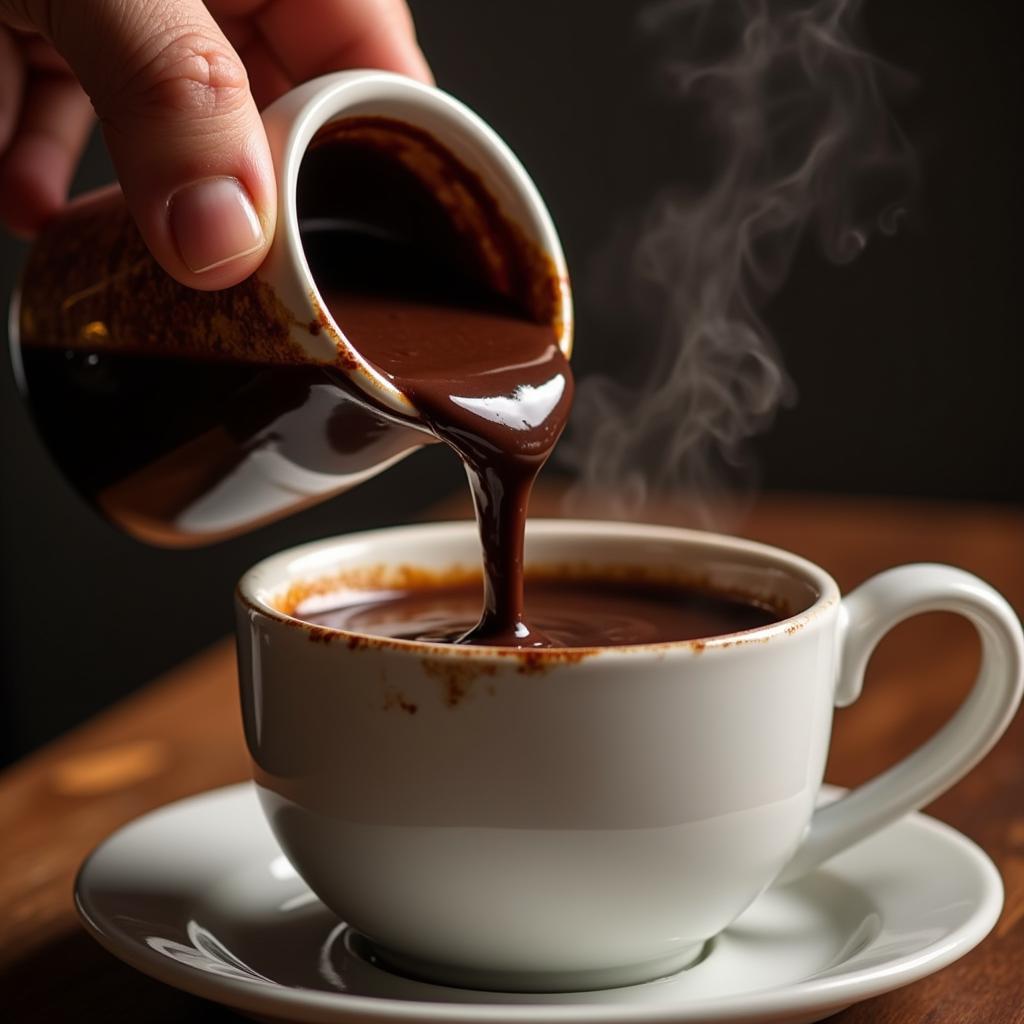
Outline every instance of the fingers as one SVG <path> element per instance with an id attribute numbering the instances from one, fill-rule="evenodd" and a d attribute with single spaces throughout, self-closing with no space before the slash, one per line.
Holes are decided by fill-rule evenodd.
<path id="1" fill-rule="evenodd" d="M 433 78 L 416 41 L 412 18 L 404 0 L 304 0 L 300 10 L 289 0 L 211 0 L 209 5 L 248 68 L 252 92 L 261 109 L 300 82 L 331 71 L 349 68 L 372 67 L 396 71 L 429 83 Z"/>
<path id="2" fill-rule="evenodd" d="M 260 34 L 253 32 L 243 44 L 236 43 L 236 48 L 247 69 L 254 100 L 261 110 L 290 89 L 294 84 Z"/>
<path id="3" fill-rule="evenodd" d="M 100 118 L 128 205 L 151 252 L 170 274 L 189 286 L 214 290 L 239 282 L 260 264 L 273 234 L 276 217 L 276 192 L 268 145 L 257 110 L 298 82 L 338 68 L 377 67 L 432 81 L 404 0 L 305 0 L 300 8 L 290 0 L 209 0 L 210 9 L 241 28 L 234 34 L 254 82 L 255 101 L 243 63 L 201 0 L 147 0 L 146 4 L 112 0 L 54 3 L 43 0 L 0 0 L 0 18 L 21 30 L 34 30 L 54 43 L 57 53 L 28 38 L 17 43 L 0 25 L 0 154 L 9 145 L 0 165 L 0 217 L 20 231 L 31 231 L 60 206 L 88 131 L 90 116 L 84 94 L 62 70 L 65 62 L 84 87 Z M 42 74 L 32 76 L 32 97 L 24 101 L 25 55 L 29 46 L 37 46 Z"/>
<path id="4" fill-rule="evenodd" d="M 33 73 L 29 79 L 29 90 L 22 109 L 17 131 L 0 163 L 0 218 L 15 234 L 32 235 L 64 204 L 72 177 L 94 121 L 93 111 L 88 99 L 75 80 L 66 75 Z"/>
<path id="5" fill-rule="evenodd" d="M 378 68 L 397 72 L 430 83 L 433 76 L 416 41 L 412 18 L 404 0 L 304 0 L 300 17 L 292 0 L 269 0 L 255 14 L 262 33 L 287 73 L 296 83 L 330 71 L 348 68 Z"/>
<path id="6" fill-rule="evenodd" d="M 128 204 L 148 247 L 165 269 L 182 283 L 202 289 L 221 289 L 247 277 L 261 262 L 274 229 L 276 193 L 268 145 L 242 62 L 200 0 L 153 0 L 144 4 L 126 4 L 119 0 L 98 0 L 89 4 L 50 5 L 52 40 L 87 90 L 95 106 Z"/>

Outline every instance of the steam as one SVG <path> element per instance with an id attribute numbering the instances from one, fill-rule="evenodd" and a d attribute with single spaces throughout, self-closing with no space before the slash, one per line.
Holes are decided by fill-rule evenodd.
<path id="1" fill-rule="evenodd" d="M 634 337 L 623 338 L 616 358 L 627 371 L 641 359 L 644 369 L 638 386 L 603 375 L 582 380 L 569 433 L 558 453 L 579 476 L 567 499 L 571 507 L 596 507 L 627 517 L 641 510 L 650 493 L 680 496 L 691 519 L 706 525 L 721 512 L 723 497 L 740 495 L 750 478 L 744 443 L 770 424 L 780 403 L 794 395 L 776 347 L 759 311 L 785 280 L 802 235 L 813 229 L 827 257 L 842 264 L 856 257 L 875 229 L 894 232 L 903 212 L 898 202 L 913 178 L 912 153 L 886 109 L 879 83 L 893 71 L 857 44 L 860 0 L 664 0 L 641 11 L 639 29 L 664 48 L 657 67 L 672 100 L 674 132 L 685 151 L 711 154 L 703 182 L 675 185 L 656 196 L 637 222 L 620 229 L 610 245 L 604 276 L 627 281 L 639 329 L 649 326 L 647 354 Z"/>

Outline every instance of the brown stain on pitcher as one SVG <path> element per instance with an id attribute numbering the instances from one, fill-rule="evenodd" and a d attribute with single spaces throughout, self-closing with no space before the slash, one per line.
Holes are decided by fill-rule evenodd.
<path id="1" fill-rule="evenodd" d="M 19 323 L 21 344 L 32 347 L 50 347 L 146 354 L 169 358 L 285 365 L 309 363 L 309 357 L 289 337 L 296 320 L 271 287 L 255 275 L 236 286 L 218 291 L 195 291 L 178 283 L 151 257 L 118 191 L 107 191 L 76 202 L 44 230 L 30 252 L 21 281 Z"/>

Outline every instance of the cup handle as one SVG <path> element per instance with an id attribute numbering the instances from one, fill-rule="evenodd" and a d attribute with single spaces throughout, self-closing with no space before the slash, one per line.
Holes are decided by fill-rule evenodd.
<path id="1" fill-rule="evenodd" d="M 974 625 L 981 639 L 982 659 L 975 685 L 952 719 L 925 743 L 888 770 L 814 813 L 804 841 L 777 880 L 777 885 L 793 881 L 836 854 L 911 811 L 922 807 L 957 782 L 992 748 L 1007 727 L 1020 702 L 1024 683 L 1024 632 L 1011 606 L 992 587 L 965 571 L 944 565 L 918 564 L 894 568 L 873 577 L 843 599 L 840 611 L 840 663 L 834 701 L 837 708 L 852 704 L 861 693 L 865 668 L 876 645 L 892 627 L 913 615 L 931 611 L 951 611 L 961 614 Z"/>

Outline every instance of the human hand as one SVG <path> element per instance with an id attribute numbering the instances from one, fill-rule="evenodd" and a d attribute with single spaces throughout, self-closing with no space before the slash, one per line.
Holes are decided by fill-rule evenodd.
<path id="1" fill-rule="evenodd" d="M 207 0 L 73 0 L 0 0 L 0 222 L 15 233 L 31 236 L 62 207 L 76 165 L 97 114 L 129 208 L 153 256 L 177 280 L 195 288 L 218 289 L 240 282 L 259 266 L 273 236 L 276 217 L 276 190 L 269 148 L 258 111 L 292 86 L 328 71 L 358 67 L 382 68 L 430 82 L 430 71 L 415 39 L 411 16 L 403 0 Z"/>

